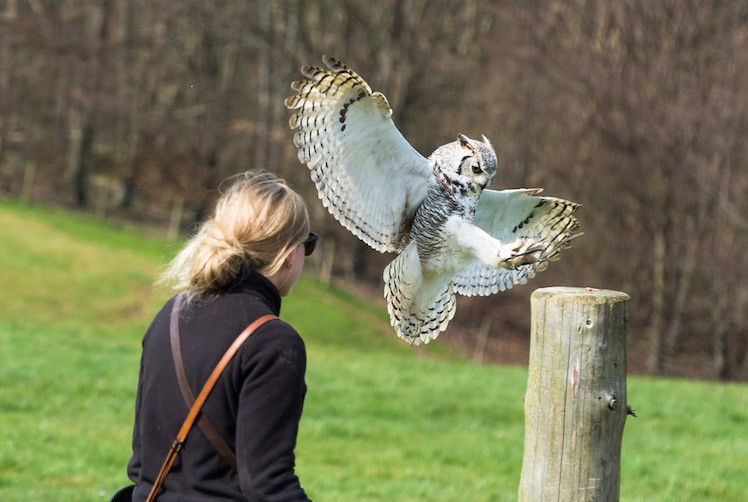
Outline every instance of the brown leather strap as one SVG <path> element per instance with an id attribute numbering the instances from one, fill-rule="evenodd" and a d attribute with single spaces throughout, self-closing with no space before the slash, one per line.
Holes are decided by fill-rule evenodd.
<path id="1" fill-rule="evenodd" d="M 198 395 L 174 441 L 171 446 L 166 458 L 147 498 L 147 502 L 155 501 L 157 494 L 182 447 L 186 438 L 196 419 L 203 405 L 226 366 L 247 338 L 259 327 L 270 320 L 277 319 L 275 315 L 265 315 L 252 323 L 237 337 L 216 366 Z"/>
<path id="2" fill-rule="evenodd" d="M 172 353 L 180 389 L 188 409 L 194 404 L 195 398 L 187 381 L 182 355 L 179 328 L 179 315 L 184 293 L 177 295 L 171 314 L 170 321 L 170 337 Z M 237 470 L 236 457 L 234 452 L 231 448 L 217 431 L 208 418 L 201 414 L 198 420 L 198 426 L 212 445 L 230 466 L 235 471 Z"/>

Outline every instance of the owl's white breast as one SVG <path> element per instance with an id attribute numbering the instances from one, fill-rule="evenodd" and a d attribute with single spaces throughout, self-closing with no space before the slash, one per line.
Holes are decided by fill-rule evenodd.
<path id="1" fill-rule="evenodd" d="M 468 250 L 461 244 L 459 232 L 466 228 L 473 226 L 471 222 L 459 215 L 448 215 L 445 221 L 436 228 L 432 228 L 430 232 L 420 232 L 414 236 L 418 244 L 419 254 L 423 272 L 429 274 L 451 276 L 465 269 L 468 263 L 474 259 Z M 422 252 L 425 248 L 428 252 Z"/>

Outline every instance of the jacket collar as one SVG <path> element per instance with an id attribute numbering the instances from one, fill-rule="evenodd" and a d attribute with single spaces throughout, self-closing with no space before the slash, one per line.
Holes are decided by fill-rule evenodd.
<path id="1" fill-rule="evenodd" d="M 265 300 L 275 315 L 280 315 L 281 303 L 281 299 L 280 292 L 274 284 L 264 276 L 256 271 L 251 271 L 234 286 L 229 290 L 237 292 L 247 293 Z"/>

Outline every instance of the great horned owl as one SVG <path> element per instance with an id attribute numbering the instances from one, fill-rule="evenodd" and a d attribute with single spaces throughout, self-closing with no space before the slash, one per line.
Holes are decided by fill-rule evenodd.
<path id="1" fill-rule="evenodd" d="M 308 166 L 322 203 L 342 225 L 377 251 L 400 253 L 384 270 L 384 291 L 392 325 L 398 336 L 415 345 L 433 340 L 446 329 L 456 310 L 456 295 L 487 295 L 527 282 L 575 238 L 581 235 L 577 219 L 572 215 L 579 205 L 562 199 L 537 196 L 542 189 L 486 190 L 498 169 L 495 151 L 485 136 L 480 142 L 459 134 L 457 140 L 437 148 L 427 160 L 408 143 L 391 120 L 392 111 L 385 96 L 375 91 L 356 73 L 335 58 L 323 57 L 326 67 L 304 66 L 301 70 L 306 79 L 290 84 L 297 93 L 285 99 L 285 105 L 296 112 L 289 118 L 300 161 Z"/>

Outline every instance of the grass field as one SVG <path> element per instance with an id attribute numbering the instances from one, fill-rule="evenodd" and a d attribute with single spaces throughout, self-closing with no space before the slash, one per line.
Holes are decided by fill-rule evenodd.
<path id="1" fill-rule="evenodd" d="M 105 500 L 125 482 L 141 337 L 149 321 L 168 293 L 150 285 L 176 246 L 156 237 L 108 227 L 84 216 L 0 201 L 0 501 Z M 284 304 L 282 316 L 297 327 L 307 341 L 309 364 L 307 376 L 308 391 L 297 452 L 297 471 L 309 495 L 317 501 L 516 501 L 523 447 L 523 396 L 527 375 L 525 368 L 476 366 L 440 351 L 407 348 L 390 333 L 384 311 L 303 278 Z M 748 386 L 630 377 L 628 384 L 629 400 L 640 416 L 627 422 L 623 444 L 621 501 L 744 501 L 748 493 Z"/>

